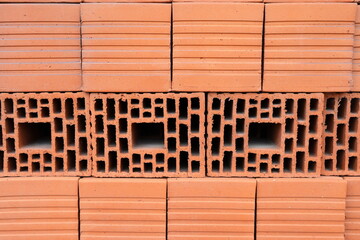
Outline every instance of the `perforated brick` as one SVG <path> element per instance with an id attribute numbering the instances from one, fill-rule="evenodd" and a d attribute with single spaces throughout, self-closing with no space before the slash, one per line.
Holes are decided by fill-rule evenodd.
<path id="1" fill-rule="evenodd" d="M 300 177 L 311 176 L 319 176 L 321 167 L 321 145 L 323 102 L 323 94 L 215 94 L 211 93 L 208 97 L 207 152 L 207 171 L 209 176 L 254 176 L 263 177 L 270 176 L 279 177 L 296 176 Z"/>
<path id="2" fill-rule="evenodd" d="M 360 116 L 360 94 L 354 93 L 346 93 L 342 94 L 325 94 L 324 119 L 325 123 L 323 137 L 323 158 L 322 175 L 359 175 L 360 173 L 359 151 L 360 147 L 360 128 L 358 119 Z"/>
<path id="3" fill-rule="evenodd" d="M 18 93 L 16 94 L 0 94 L 0 108 L 1 112 L 0 119 L 0 176 L 73 176 L 90 175 L 91 166 L 90 163 L 90 130 L 88 100 L 88 95 L 83 93 L 28 93 Z"/>
<path id="4" fill-rule="evenodd" d="M 80 90 L 81 86 L 80 10 L 79 4 L 0 4 L 0 92 L 74 91 Z M 65 2 L 73 2 L 73 0 L 68 0 Z M 22 2 L 29 0 L 20 0 Z"/>
<path id="5" fill-rule="evenodd" d="M 137 177 L 144 176 L 151 177 L 174 176 L 184 177 L 197 176 L 204 176 L 205 172 L 204 128 L 205 109 L 204 94 L 178 94 L 172 93 L 164 94 L 91 94 L 91 111 L 93 155 L 93 176 L 124 176 Z"/>

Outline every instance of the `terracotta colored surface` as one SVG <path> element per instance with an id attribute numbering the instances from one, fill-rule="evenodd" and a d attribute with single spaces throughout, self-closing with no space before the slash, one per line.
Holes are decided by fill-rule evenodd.
<path id="1" fill-rule="evenodd" d="M 353 37 L 355 24 L 356 4 L 348 4 L 334 3 L 320 4 L 302 3 L 296 4 L 287 3 L 283 4 L 272 4 L 266 5 L 265 42 L 264 74 L 263 90 L 274 92 L 342 92 L 349 91 L 352 86 L 352 52 L 354 41 Z"/>
<path id="2" fill-rule="evenodd" d="M 323 94 L 216 94 L 212 93 L 208 95 L 207 162 L 207 172 L 209 176 L 234 176 L 285 177 L 296 176 L 300 177 L 319 176 L 321 167 L 321 148 L 323 101 Z"/>
<path id="3" fill-rule="evenodd" d="M 261 63 L 262 41 L 263 15 L 264 4 L 229 3 L 173 3 L 173 76 L 172 89 L 176 91 L 258 91 L 261 89 Z"/>
<path id="4" fill-rule="evenodd" d="M 0 91 L 5 92 L 57 91 L 73 91 L 80 90 L 81 84 L 80 15 L 80 5 L 70 4 L 0 4 L 0 11 Z"/>
<path id="5" fill-rule="evenodd" d="M 359 210 L 360 206 L 360 178 L 355 178 L 349 177 L 344 179 L 347 181 L 347 189 L 346 206 L 346 210 L 345 233 L 345 240 L 356 240 L 360 239 L 360 214 Z"/>
<path id="6" fill-rule="evenodd" d="M 34 93 L 29 94 L 20 93 L 16 94 L 0 94 L 0 104 L 1 108 L 0 123 L 0 176 L 69 176 L 90 175 L 91 171 L 90 158 L 90 130 L 88 100 L 88 95 L 83 93 L 42 93 L 38 94 Z"/>
<path id="7" fill-rule="evenodd" d="M 261 179 L 257 180 L 257 203 L 256 226 L 257 231 L 256 240 L 278 240 L 280 239 L 293 240 L 316 239 L 321 240 L 344 240 L 345 201 L 346 193 L 346 181 L 340 178 L 294 179 Z"/>
<path id="8" fill-rule="evenodd" d="M 344 94 L 325 94 L 325 112 L 323 140 L 324 144 L 323 151 L 323 158 L 322 175 L 359 175 L 360 173 L 359 151 L 360 147 L 360 130 L 359 126 L 360 108 L 360 94 L 352 93 L 348 93 Z"/>
<path id="9" fill-rule="evenodd" d="M 131 4 L 127 3 L 103 4 L 81 4 L 82 26 L 82 44 L 83 90 L 91 92 L 166 92 L 170 90 L 170 36 L 171 4 Z"/>
<path id="10" fill-rule="evenodd" d="M 85 178 L 80 180 L 80 224 L 81 222 L 80 231 L 81 240 L 125 239 L 144 240 L 142 239 L 157 240 L 166 239 L 166 179 L 159 180 L 149 179 L 107 179 Z"/>
<path id="11" fill-rule="evenodd" d="M 204 127 L 205 117 L 205 94 L 177 94 L 173 93 L 163 94 L 158 94 L 91 94 L 91 110 L 93 153 L 93 175 L 98 176 L 160 177 L 167 176 L 180 176 L 185 177 L 194 176 L 205 176 L 205 156 L 204 143 L 205 131 Z"/>
<path id="12" fill-rule="evenodd" d="M 78 178 L 41 178 L 36 177 L 32 178 L 0 178 L 0 230 L 0 239 L 7 240 L 78 240 Z"/>
<path id="13" fill-rule="evenodd" d="M 360 91 L 360 6 L 357 6 L 357 12 L 356 19 L 354 40 L 353 57 L 353 86 L 352 91 Z"/>
<path id="14" fill-rule="evenodd" d="M 202 178 L 200 179 L 168 179 L 168 239 L 171 240 L 195 239 L 212 240 L 234 239 L 254 240 L 254 231 L 255 197 L 256 181 L 253 179 L 228 179 Z"/>

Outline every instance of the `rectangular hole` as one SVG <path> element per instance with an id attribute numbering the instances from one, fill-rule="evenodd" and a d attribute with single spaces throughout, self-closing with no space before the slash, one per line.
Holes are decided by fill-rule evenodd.
<path id="1" fill-rule="evenodd" d="M 215 133 L 216 133 L 220 132 L 221 120 L 221 116 L 216 114 L 216 115 L 213 116 L 212 132 Z"/>
<path id="2" fill-rule="evenodd" d="M 68 171 L 76 171 L 76 152 L 73 150 L 68 150 L 67 153 L 67 167 Z"/>
<path id="3" fill-rule="evenodd" d="M 224 152 L 223 161 L 223 171 L 226 172 L 231 172 L 232 166 L 232 152 L 230 151 L 226 151 Z"/>
<path id="4" fill-rule="evenodd" d="M 351 171 L 357 171 L 358 167 L 357 157 L 355 156 L 351 156 L 353 157 L 349 157 L 349 162 L 348 169 Z"/>
<path id="5" fill-rule="evenodd" d="M 153 166 L 151 162 L 145 162 L 144 165 L 144 172 L 151 173 L 153 172 Z"/>
<path id="6" fill-rule="evenodd" d="M 17 114 L 18 118 L 25 118 L 26 116 L 26 109 L 24 108 L 18 108 L 17 110 Z"/>
<path id="7" fill-rule="evenodd" d="M 110 151 L 108 155 L 109 159 L 109 172 L 117 172 L 117 152 L 115 151 Z"/>
<path id="8" fill-rule="evenodd" d="M 333 98 L 328 98 L 326 102 L 326 109 L 329 110 L 334 110 L 335 108 L 335 99 Z"/>
<path id="9" fill-rule="evenodd" d="M 338 103 L 338 119 L 345 119 L 346 115 L 347 107 L 347 99 L 345 98 L 341 98 Z"/>
<path id="10" fill-rule="evenodd" d="M 86 132 L 86 117 L 84 115 L 80 115 L 77 117 L 78 127 L 78 132 L 82 133 Z"/>
<path id="11" fill-rule="evenodd" d="M 55 150 L 58 154 L 59 153 L 64 151 L 64 139 L 61 137 L 56 137 L 55 140 Z"/>
<path id="12" fill-rule="evenodd" d="M 298 120 L 305 120 L 306 108 L 306 99 L 298 99 L 298 105 L 297 114 Z"/>
<path id="13" fill-rule="evenodd" d="M 88 167 L 87 164 L 87 160 L 81 160 L 79 163 L 79 164 L 80 171 L 87 171 Z"/>
<path id="14" fill-rule="evenodd" d="M 49 108 L 45 107 L 42 107 L 41 110 L 41 116 L 42 118 L 46 118 L 50 116 L 50 113 Z"/>
<path id="15" fill-rule="evenodd" d="M 228 99 L 226 99 L 225 102 L 224 111 L 224 115 L 225 119 L 230 120 L 232 119 L 233 109 L 233 101 Z"/>
<path id="16" fill-rule="evenodd" d="M 15 140 L 12 138 L 7 138 L 6 141 L 6 149 L 8 153 L 12 153 L 15 152 Z"/>
<path id="17" fill-rule="evenodd" d="M 104 138 L 97 138 L 96 141 L 96 152 L 97 156 L 104 156 L 105 147 Z"/>
<path id="18" fill-rule="evenodd" d="M 67 125 L 67 145 L 70 146 L 75 146 L 75 125 Z"/>
<path id="19" fill-rule="evenodd" d="M 63 172 L 64 170 L 64 162 L 63 158 L 56 157 L 55 160 L 55 171 L 58 172 Z"/>
<path id="20" fill-rule="evenodd" d="M 350 137 L 349 140 L 349 151 L 352 152 L 357 152 L 357 138 L 355 137 Z"/>
<path id="21" fill-rule="evenodd" d="M 330 114 L 328 114 L 327 116 L 326 114 L 325 121 L 325 130 L 326 132 L 330 132 L 330 133 L 334 131 L 334 115 Z"/>
<path id="22" fill-rule="evenodd" d="M 296 172 L 304 172 L 305 158 L 305 153 L 303 152 L 297 152 L 296 155 Z"/>
<path id="23" fill-rule="evenodd" d="M 13 114 L 14 110 L 14 106 L 13 101 L 12 99 L 5 99 L 4 103 L 5 111 L 6 114 Z"/>
<path id="24" fill-rule="evenodd" d="M 156 118 L 163 118 L 164 116 L 164 112 L 162 107 L 155 107 L 155 114 Z"/>
<path id="25" fill-rule="evenodd" d="M 29 99 L 29 108 L 31 109 L 35 109 L 39 106 L 38 105 L 37 99 Z"/>
<path id="26" fill-rule="evenodd" d="M 317 130 L 318 122 L 318 116 L 312 115 L 311 114 L 309 121 L 309 132 L 312 133 L 316 133 L 318 129 Z"/>
<path id="27" fill-rule="evenodd" d="M 156 154 L 156 164 L 164 164 L 165 160 L 164 162 L 165 158 L 164 154 Z"/>
<path id="28" fill-rule="evenodd" d="M 244 171 L 244 167 L 245 159 L 242 157 L 236 157 L 236 171 L 238 172 L 242 172 Z"/>
<path id="29" fill-rule="evenodd" d="M 120 152 L 123 153 L 127 153 L 128 151 L 128 143 L 127 138 L 120 138 Z"/>
<path id="30" fill-rule="evenodd" d="M 356 117 L 351 117 L 349 120 L 349 132 L 352 133 L 356 133 L 358 128 L 358 118 Z"/>
<path id="31" fill-rule="evenodd" d="M 281 116 L 281 108 L 273 108 L 273 118 L 280 118 Z"/>
<path id="32" fill-rule="evenodd" d="M 168 172 L 176 172 L 176 158 L 172 157 L 168 159 L 168 164 L 167 169 L 168 167 Z"/>
<path id="33" fill-rule="evenodd" d="M 182 151 L 180 151 L 180 172 L 187 172 L 188 170 L 188 152 Z"/>
<path id="34" fill-rule="evenodd" d="M 256 154 L 252 153 L 249 153 L 248 156 L 248 163 L 253 164 L 257 163 L 256 162 Z"/>
<path id="35" fill-rule="evenodd" d="M 51 154 L 47 153 L 45 153 L 43 157 L 44 159 L 44 163 L 47 164 L 51 164 L 52 160 L 52 158 Z"/>
<path id="36" fill-rule="evenodd" d="M 139 118 L 140 114 L 139 109 L 137 108 L 133 108 L 135 109 L 131 109 L 131 117 L 134 118 Z"/>
<path id="37" fill-rule="evenodd" d="M 14 119 L 10 118 L 6 118 L 5 122 L 5 126 L 6 132 L 7 133 L 9 134 L 14 133 Z"/>
<path id="38" fill-rule="evenodd" d="M 52 104 L 53 108 L 53 112 L 56 113 L 60 113 L 62 112 L 62 108 L 61 99 L 53 99 L 53 106 Z"/>
<path id="39" fill-rule="evenodd" d="M 220 161 L 216 160 L 215 160 L 210 164 L 212 164 L 211 169 L 212 172 L 220 172 Z"/>
<path id="40" fill-rule="evenodd" d="M 214 155 L 218 156 L 220 151 L 220 138 L 217 137 L 212 139 L 211 148 L 212 155 Z"/>
<path id="41" fill-rule="evenodd" d="M 317 166 L 316 162 L 312 161 L 309 161 L 308 164 L 308 172 L 312 173 L 310 172 L 316 172 L 316 164 Z"/>
<path id="42" fill-rule="evenodd" d="M 280 154 L 276 154 L 272 155 L 272 164 L 275 165 L 280 164 Z"/>
<path id="43" fill-rule="evenodd" d="M 241 134 L 244 133 L 244 129 L 245 121 L 244 119 L 236 119 L 236 132 Z"/>
<path id="44" fill-rule="evenodd" d="M 32 162 L 31 164 L 32 172 L 40 172 L 40 163 L 38 162 Z"/>
<path id="45" fill-rule="evenodd" d="M 105 162 L 103 161 L 98 161 L 96 162 L 97 166 L 97 172 L 105 172 Z"/>
<path id="46" fill-rule="evenodd" d="M 62 118 L 54 118 L 54 128 L 56 133 L 62 133 L 63 131 L 63 123 Z"/>
<path id="47" fill-rule="evenodd" d="M 231 146 L 232 144 L 232 125 L 225 125 L 224 129 L 224 133 L 223 138 L 225 147 L 226 146 Z"/>
<path id="48" fill-rule="evenodd" d="M 65 113 L 66 119 L 73 119 L 74 117 L 74 108 L 73 99 L 66 99 L 65 102 Z"/>
<path id="49" fill-rule="evenodd" d="M 289 139 L 285 139 L 285 152 L 288 153 L 292 153 L 293 151 L 294 140 L 291 138 L 287 138 Z"/>
<path id="50" fill-rule="evenodd" d="M 171 114 L 176 112 L 176 108 L 175 99 L 167 99 L 167 111 L 170 115 Z"/>
<path id="51" fill-rule="evenodd" d="M 336 161 L 337 159 L 336 166 L 337 170 L 345 170 L 345 155 L 346 155 L 344 150 L 338 150 L 336 154 Z"/>
<path id="52" fill-rule="evenodd" d="M 318 140 L 311 138 L 309 140 L 309 147 L 308 145 L 309 155 L 312 156 L 317 156 L 318 142 Z"/>
<path id="53" fill-rule="evenodd" d="M 127 123 L 127 119 L 125 118 L 120 118 L 119 121 L 119 129 L 120 133 L 127 133 L 127 127 L 128 129 Z"/>
<path id="54" fill-rule="evenodd" d="M 199 139 L 198 137 L 195 137 L 191 138 L 191 154 L 195 156 L 197 156 L 201 153 L 199 152 L 200 146 Z"/>
<path id="55" fill-rule="evenodd" d="M 266 99 L 261 100 L 261 109 L 268 109 L 269 107 L 269 99 L 268 98 L 264 98 Z"/>
<path id="56" fill-rule="evenodd" d="M 285 110 L 286 114 L 293 114 L 294 112 L 294 100 L 292 99 L 286 99 L 285 104 Z"/>
<path id="57" fill-rule="evenodd" d="M 262 112 L 260 116 L 262 117 L 260 118 L 269 118 L 269 113 L 267 112 L 263 113 Z"/>
<path id="58" fill-rule="evenodd" d="M 236 144 L 236 152 L 240 152 L 238 153 L 244 152 L 244 139 L 242 138 L 237 138 L 236 141 L 235 146 Z"/>
<path id="59" fill-rule="evenodd" d="M 85 110 L 85 98 L 77 98 L 77 109 L 80 110 Z"/>
<path id="60" fill-rule="evenodd" d="M 325 162 L 325 170 L 329 171 L 333 171 L 333 163 L 332 159 L 326 159 Z"/>
<path id="61" fill-rule="evenodd" d="M 168 133 L 175 133 L 176 131 L 176 118 L 169 118 L 168 121 Z"/>
<path id="62" fill-rule="evenodd" d="M 85 155 L 83 156 L 87 155 L 87 146 L 88 148 L 87 142 L 87 138 L 85 137 L 80 137 L 79 140 L 79 151 L 80 155 Z"/>
<path id="63" fill-rule="evenodd" d="M 358 113 L 359 109 L 359 98 L 355 98 L 351 99 L 351 110 L 350 108 L 351 113 Z"/>
<path id="64" fill-rule="evenodd" d="M 115 99 L 107 99 L 107 106 L 106 110 L 107 114 L 107 119 L 110 120 L 114 120 L 115 118 Z"/>
<path id="65" fill-rule="evenodd" d="M 191 172 L 199 172 L 200 170 L 200 162 L 198 161 L 191 161 Z"/>
<path id="66" fill-rule="evenodd" d="M 111 147 L 116 146 L 116 126 L 114 125 L 108 125 L 107 128 L 107 134 L 108 146 Z"/>
<path id="67" fill-rule="evenodd" d="M 337 145 L 343 145 L 341 146 L 345 145 L 345 131 L 346 127 L 345 124 L 339 124 L 337 127 Z"/>
<path id="68" fill-rule="evenodd" d="M 199 115 L 192 114 L 191 117 L 191 132 L 194 133 L 198 133 L 199 131 L 200 122 Z"/>
<path id="69" fill-rule="evenodd" d="M 17 170 L 17 163 L 15 158 L 13 157 L 9 157 L 8 160 L 8 172 L 16 172 Z"/>
<path id="70" fill-rule="evenodd" d="M 264 162 L 261 162 L 260 165 L 260 171 L 261 173 L 265 173 L 268 172 L 268 164 Z"/>
<path id="71" fill-rule="evenodd" d="M 188 145 L 188 126 L 184 124 L 180 124 L 180 144 L 181 146 L 185 146 Z"/>
<path id="72" fill-rule="evenodd" d="M 151 99 L 149 98 L 144 98 L 143 101 L 143 108 L 146 109 L 151 109 L 152 104 L 151 103 Z"/>
<path id="73" fill-rule="evenodd" d="M 333 153 L 333 137 L 326 137 L 325 140 L 325 154 L 328 155 L 332 155 Z"/>
<path id="74" fill-rule="evenodd" d="M 216 98 L 213 98 L 212 101 L 212 110 L 220 110 L 221 104 L 221 103 L 220 99 Z"/>
<path id="75" fill-rule="evenodd" d="M 195 110 L 200 109 L 200 99 L 198 98 L 191 98 L 191 109 Z"/>
<path id="76" fill-rule="evenodd" d="M 293 133 L 294 131 L 294 119 L 287 118 L 286 120 L 285 127 L 285 132 L 288 133 Z"/>
<path id="77" fill-rule="evenodd" d="M 122 114 L 127 114 L 128 112 L 128 104 L 127 100 L 124 100 L 120 99 L 119 102 L 119 113 Z"/>
<path id="78" fill-rule="evenodd" d="M 310 99 L 310 109 L 311 111 L 315 111 L 318 110 L 319 102 L 319 100 L 317 99 L 312 99 L 314 98 Z"/>
<path id="79" fill-rule="evenodd" d="M 255 107 L 253 108 L 249 108 L 249 113 L 248 114 L 250 118 L 256 118 L 257 116 L 257 108 Z"/>
<path id="80" fill-rule="evenodd" d="M 95 106 L 95 111 L 103 111 L 103 100 L 101 99 L 95 99 L 95 103 L 94 108 Z"/>
<path id="81" fill-rule="evenodd" d="M 297 146 L 300 147 L 304 147 L 305 145 L 305 143 L 306 127 L 302 125 L 298 125 L 297 138 Z"/>
<path id="82" fill-rule="evenodd" d="M 236 107 L 236 112 L 239 114 L 243 114 L 245 111 L 245 100 L 243 99 L 239 99 L 238 98 Z"/>
<path id="83" fill-rule="evenodd" d="M 19 156 L 19 162 L 22 164 L 27 164 L 28 162 L 28 155 L 23 153 L 22 152 Z"/>
<path id="84" fill-rule="evenodd" d="M 176 144 L 176 138 L 168 138 L 168 151 L 171 153 L 176 152 L 177 149 Z"/>
<path id="85" fill-rule="evenodd" d="M 98 114 L 95 118 L 95 127 L 96 133 L 104 133 L 104 125 L 103 116 L 99 115 Z"/>
<path id="86" fill-rule="evenodd" d="M 130 171 L 129 168 L 130 170 L 129 165 L 129 159 L 127 158 L 121 158 L 121 172 L 127 172 L 127 173 Z"/>
<path id="87" fill-rule="evenodd" d="M 188 117 L 188 99 L 186 98 L 180 98 L 179 111 L 179 118 L 182 119 L 187 119 Z"/>

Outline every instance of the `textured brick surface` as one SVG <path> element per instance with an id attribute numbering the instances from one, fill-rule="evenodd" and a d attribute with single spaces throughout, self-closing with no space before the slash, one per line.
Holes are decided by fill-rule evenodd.
<path id="1" fill-rule="evenodd" d="M 175 3 L 173 6 L 173 76 L 172 89 L 178 91 L 259 91 L 261 88 L 261 62 L 262 42 L 263 14 L 264 4 L 228 3 Z"/>
<path id="2" fill-rule="evenodd" d="M 318 176 L 320 171 L 323 112 L 323 94 L 267 94 L 209 94 L 208 98 L 207 151 L 207 173 L 211 176 L 272 176 L 277 177 L 304 176 Z"/>
<path id="3" fill-rule="evenodd" d="M 80 90 L 81 84 L 80 13 L 80 5 L 70 4 L 0 4 L 0 11 L 0 91 L 13 92 L 50 91 L 73 91 Z"/>
<path id="4" fill-rule="evenodd" d="M 81 240 L 125 239 L 136 239 L 141 240 L 143 239 L 156 240 L 166 239 L 166 180 L 140 179 L 105 179 L 88 178 L 80 180 L 80 222 Z"/>
<path id="5" fill-rule="evenodd" d="M 263 91 L 279 92 L 342 92 L 349 91 L 352 86 L 352 52 L 354 41 L 353 37 L 355 24 L 356 4 L 328 3 L 327 4 L 321 3 L 316 4 L 302 3 L 297 4 L 287 3 L 282 4 L 272 4 L 266 5 L 265 38 L 264 74 Z"/>
<path id="6" fill-rule="evenodd" d="M 226 179 L 203 178 L 199 179 L 168 179 L 168 240 L 193 239 L 203 240 L 228 239 L 233 239 L 254 240 L 254 234 L 255 195 L 256 183 L 255 179 Z"/>
<path id="7" fill-rule="evenodd" d="M 124 176 L 139 177 L 144 176 L 151 177 L 174 176 L 205 176 L 205 156 L 204 143 L 205 131 L 204 127 L 205 101 L 204 94 L 178 94 L 172 93 L 164 94 L 91 94 L 91 111 L 93 151 L 93 174 L 97 176 Z"/>
<path id="8" fill-rule="evenodd" d="M 349 177 L 344 179 L 347 181 L 347 188 L 346 207 L 346 211 L 345 232 L 345 240 L 356 240 L 360 239 L 360 214 L 359 210 L 360 206 L 360 178 Z"/>
<path id="9" fill-rule="evenodd" d="M 256 218 L 257 240 L 277 240 L 281 239 L 294 240 L 314 239 L 325 240 L 333 239 L 336 240 L 344 240 L 345 201 L 346 193 L 346 181 L 340 178 L 297 179 L 263 179 L 257 180 L 257 211 Z"/>
<path id="10" fill-rule="evenodd" d="M 19 93 L 17 94 L 0 94 L 0 176 L 32 176 L 36 175 L 47 176 L 60 176 L 64 175 L 69 176 L 90 175 L 91 166 L 90 163 L 90 130 L 88 100 L 88 95 L 83 93 L 42 93 L 38 94 L 34 93 Z"/>
<path id="11" fill-rule="evenodd" d="M 78 240 L 78 178 L 43 178 L 35 177 L 33 178 L 1 178 L 0 181 L 0 239 L 7 240 Z"/>
<path id="12" fill-rule="evenodd" d="M 323 137 L 324 138 L 322 175 L 360 175 L 360 161 L 359 156 L 360 142 L 359 121 L 358 119 L 360 115 L 360 94 L 354 93 L 348 93 L 344 94 L 325 94 L 325 102 L 324 119 L 325 123 Z"/>
<path id="13" fill-rule="evenodd" d="M 166 92 L 170 90 L 170 50 L 171 8 L 171 4 L 144 4 L 116 3 L 100 4 L 81 4 L 82 26 L 82 44 L 83 90 L 93 92 Z"/>
<path id="14" fill-rule="evenodd" d="M 355 27 L 354 39 L 353 58 L 353 86 L 352 90 L 355 91 L 360 91 L 360 6 L 357 6 L 357 11 Z"/>

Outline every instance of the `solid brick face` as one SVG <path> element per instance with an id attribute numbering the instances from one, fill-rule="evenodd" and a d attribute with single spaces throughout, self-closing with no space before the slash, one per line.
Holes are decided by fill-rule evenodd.
<path id="1" fill-rule="evenodd" d="M 81 4 L 82 26 L 82 48 L 83 90 L 91 92 L 165 92 L 170 91 L 170 52 L 171 4 L 110 3 L 106 4 L 98 3 L 100 4 Z"/>
<path id="2" fill-rule="evenodd" d="M 357 11 L 355 27 L 354 39 L 353 58 L 353 86 L 352 91 L 360 91 L 360 6 L 357 6 Z"/>
<path id="3" fill-rule="evenodd" d="M 93 174 L 97 176 L 129 176 L 133 177 L 146 176 L 151 177 L 174 176 L 204 176 L 205 171 L 204 128 L 205 109 L 204 94 L 177 94 L 173 93 L 163 94 L 91 94 L 91 108 L 93 152 Z"/>
<path id="4" fill-rule="evenodd" d="M 322 175 L 360 175 L 359 153 L 360 145 L 359 141 L 360 135 L 359 131 L 360 101 L 360 94 L 354 93 L 348 93 L 346 94 L 326 94 L 325 97 L 325 111 L 324 109 L 325 123 L 323 137 L 323 141 L 324 145 L 323 150 L 323 158 Z"/>
<path id="5" fill-rule="evenodd" d="M 266 5 L 265 37 L 264 68 L 263 91 L 279 92 L 343 92 L 350 91 L 352 84 L 352 63 L 354 39 L 353 35 L 355 27 L 356 4 L 328 3 L 315 4 L 303 3 L 286 3 L 282 4 L 272 4 Z"/>
<path id="6" fill-rule="evenodd" d="M 228 3 L 197 3 L 173 3 L 173 76 L 172 89 L 178 91 L 257 91 L 261 90 L 261 65 L 262 43 L 263 15 L 264 4 Z"/>
<path id="7" fill-rule="evenodd" d="M 256 183 L 255 179 L 228 179 L 203 178 L 199 179 L 168 179 L 168 235 L 167 239 L 172 240 L 198 239 L 198 240 L 221 239 L 233 239 L 254 240 L 255 195 Z"/>
<path id="8" fill-rule="evenodd" d="M 338 240 L 344 240 L 345 201 L 346 195 L 346 181 L 340 178 L 294 179 L 261 179 L 257 180 L 257 186 L 256 237 L 257 240 L 277 240 L 282 239 L 295 240 L 312 239 L 327 240 L 331 239 Z"/>
<path id="9" fill-rule="evenodd" d="M 356 177 L 349 177 L 344 179 L 347 181 L 347 189 L 346 206 L 346 210 L 345 233 L 345 240 L 355 240 L 360 239 L 360 214 L 358 210 L 360 207 L 360 178 Z"/>
<path id="10" fill-rule="evenodd" d="M 81 64 L 80 33 L 80 9 L 79 5 L 73 4 L 0 4 L 0 33 L 1 37 L 0 44 L 0 91 L 11 92 L 54 91 L 75 91 L 80 90 L 81 84 Z"/>
<path id="11" fill-rule="evenodd" d="M 207 151 L 207 170 L 209 176 L 271 176 L 275 177 L 298 176 L 318 176 L 320 172 L 323 101 L 323 94 L 209 94 L 208 98 Z"/>
<path id="12" fill-rule="evenodd" d="M 81 240 L 125 239 L 137 239 L 166 240 L 166 180 L 162 179 L 106 179 L 86 178 L 80 180 L 79 190 L 80 198 L 80 218 Z"/>
<path id="13" fill-rule="evenodd" d="M 78 178 L 50 178 L 52 177 L 42 178 L 35 177 L 33 178 L 1 178 L 0 181 L 0 239 L 7 240 L 45 240 L 49 239 L 56 240 L 78 240 Z"/>
<path id="14" fill-rule="evenodd" d="M 64 175 L 69 176 L 90 175 L 91 166 L 90 163 L 90 130 L 88 100 L 88 95 L 83 93 L 53 93 L 27 94 L 20 93 L 16 94 L 0 94 L 0 108 L 1 112 L 0 121 L 1 125 L 0 138 L 0 176 L 31 176 L 38 175 L 45 176 Z"/>

